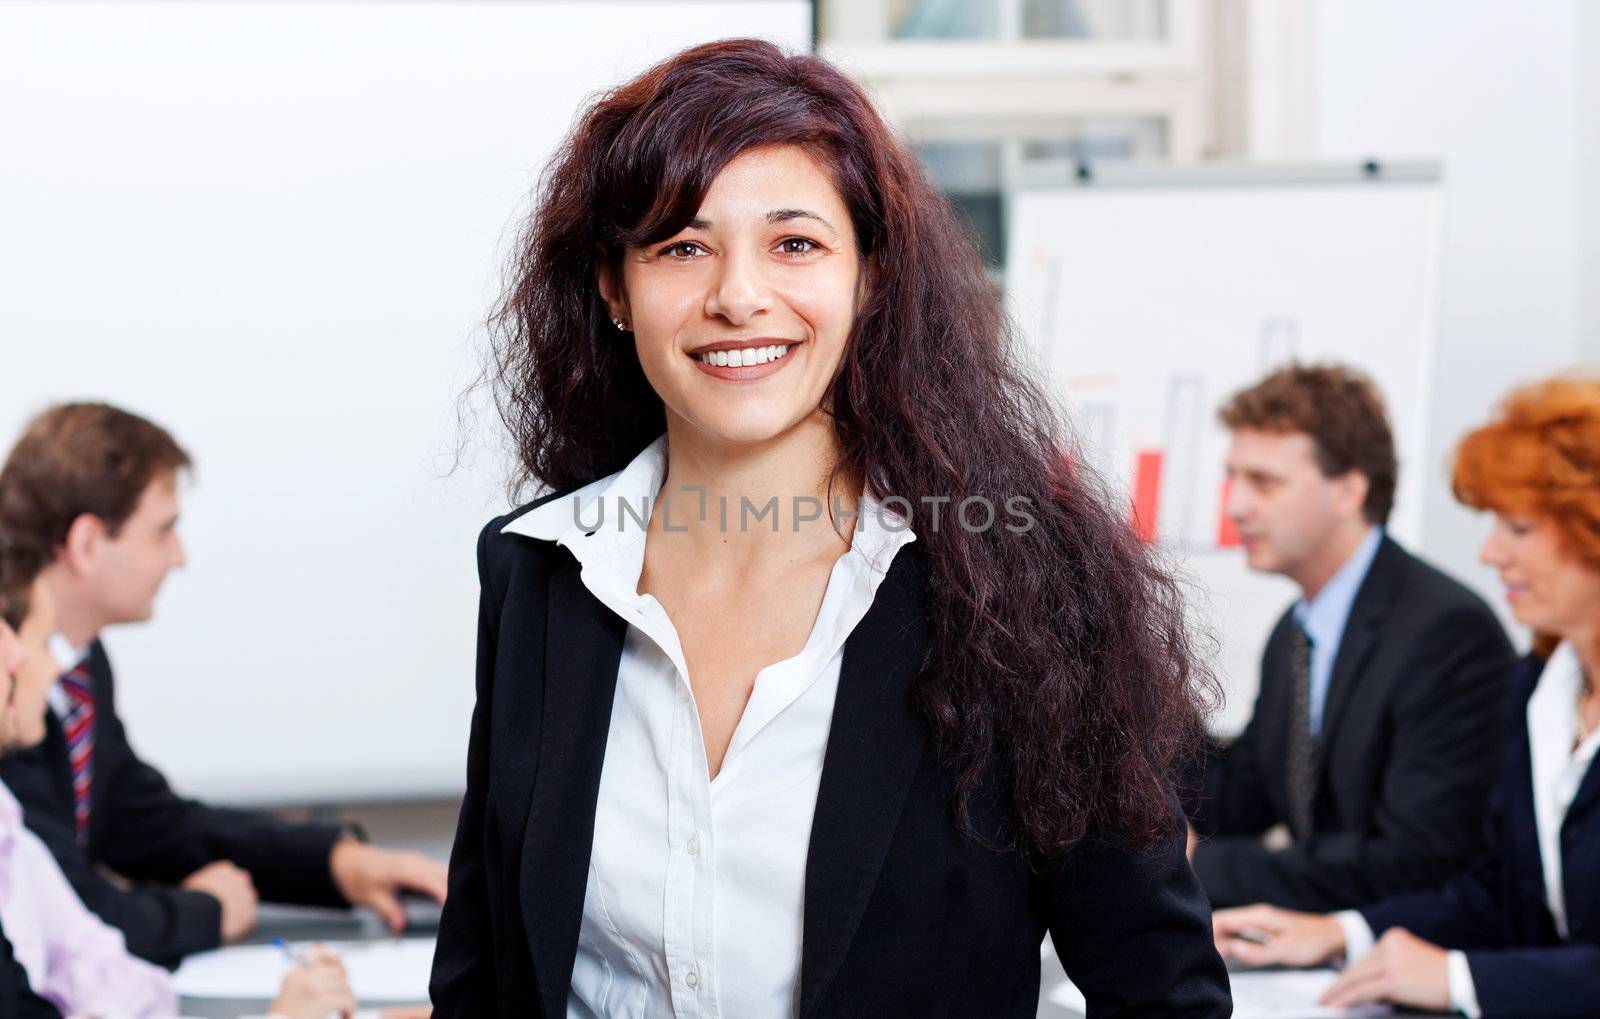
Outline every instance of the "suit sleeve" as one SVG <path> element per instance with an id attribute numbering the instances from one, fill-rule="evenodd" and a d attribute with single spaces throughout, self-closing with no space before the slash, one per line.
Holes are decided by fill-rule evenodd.
<path id="1" fill-rule="evenodd" d="M 1503 947 L 1503 922 L 1500 906 L 1506 879 L 1503 850 L 1506 820 L 1506 782 L 1515 779 L 1506 775 L 1490 800 L 1487 849 L 1474 866 L 1436 889 L 1389 898 L 1360 910 L 1375 937 L 1391 928 L 1400 927 L 1429 942 L 1452 950 L 1493 949 Z"/>
<path id="2" fill-rule="evenodd" d="M 1532 948 L 1472 950 L 1465 953 L 1484 1019 L 1516 1018 L 1521 1019 L 1565 1019 L 1593 1014 L 1600 997 L 1600 945 L 1589 943 L 1570 943 L 1562 945 Z"/>
<path id="3" fill-rule="evenodd" d="M 471 721 L 467 760 L 467 784 L 449 864 L 448 892 L 442 912 L 429 991 L 436 1019 L 489 1019 L 500 1014 L 496 1001 L 490 911 L 484 861 L 485 809 L 489 783 L 490 727 L 499 599 L 491 593 L 486 562 L 488 535 L 501 521 L 492 521 L 480 535 L 477 552 L 480 583 L 480 602 L 476 672 L 476 699 Z"/>
<path id="4" fill-rule="evenodd" d="M 1073 849 L 1061 871 L 1052 877 L 1049 888 L 1049 923 L 1052 939 L 1065 971 L 1086 998 L 1089 1019 L 1119 1019 L 1132 1016 L 1225 1017 L 1232 1013 L 1228 976 L 1214 945 L 1207 898 L 1186 860 L 1182 818 L 1174 802 L 1173 828 L 1155 849 L 1139 854 L 1092 836 Z"/>
<path id="5" fill-rule="evenodd" d="M 1482 606 L 1472 606 L 1444 617 L 1423 634 L 1394 713 L 1393 755 L 1383 775 L 1369 829 L 1316 835 L 1282 850 L 1268 850 L 1256 839 L 1221 839 L 1196 847 L 1195 868 L 1215 904 L 1232 905 L 1263 901 L 1291 909 L 1325 911 L 1381 899 L 1400 888 L 1424 887 L 1458 868 L 1463 847 L 1481 845 L 1484 797 L 1501 754 L 1501 722 L 1513 654 L 1501 628 Z"/>
<path id="6" fill-rule="evenodd" d="M 131 880 L 177 883 L 204 865 L 226 859 L 249 872 L 258 893 L 264 901 L 327 906 L 348 906 L 334 884 L 329 866 L 331 850 L 341 833 L 337 827 L 318 824 L 288 824 L 262 812 L 213 807 L 176 795 L 159 771 L 139 759 L 130 746 L 127 757 L 94 803 L 105 829 L 97 838 L 104 863 Z M 116 738 L 126 741 L 119 719 L 109 719 L 117 729 Z"/>

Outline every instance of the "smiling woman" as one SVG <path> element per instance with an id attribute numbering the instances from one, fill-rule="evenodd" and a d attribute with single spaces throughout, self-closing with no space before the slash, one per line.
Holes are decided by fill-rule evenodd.
<path id="1" fill-rule="evenodd" d="M 553 494 L 491 522 L 482 533 L 479 668 L 468 777 L 432 982 L 437 1015 L 1035 1016 L 1044 931 L 1097 1016 L 1227 1014 L 1227 979 L 1210 941 L 1205 900 L 1186 861 L 1173 766 L 1196 742 L 1209 683 L 1193 669 L 1176 589 L 1087 472 L 1031 370 L 1016 361 L 999 301 L 967 234 L 856 85 L 824 61 L 737 39 L 691 49 L 602 96 L 585 111 L 546 175 L 498 312 L 492 381 L 520 458 L 519 478 Z"/>
<path id="2" fill-rule="evenodd" d="M 665 410 L 668 432 L 685 427 L 729 441 L 759 440 L 785 431 L 802 420 L 818 416 L 839 364 L 862 296 L 863 264 L 848 212 L 827 168 L 800 145 L 764 145 L 738 153 L 714 178 L 694 218 L 664 242 L 637 246 L 615 261 L 597 265 L 599 288 L 615 321 L 622 321 L 633 336 L 640 366 Z M 770 208 L 777 195 L 802 207 Z"/>
<path id="3" fill-rule="evenodd" d="M 1485 561 L 1499 570 L 1517 618 L 1535 632 L 1535 651 L 1547 658 L 1565 633 L 1600 628 L 1600 425 L 1600 381 L 1573 377 L 1553 379 L 1518 391 L 1507 400 L 1498 419 L 1470 434 L 1461 444 L 1454 475 L 1454 492 L 1464 504 L 1496 512 L 1496 525 L 1482 552 Z M 1600 646 L 1593 653 L 1600 663 Z"/>

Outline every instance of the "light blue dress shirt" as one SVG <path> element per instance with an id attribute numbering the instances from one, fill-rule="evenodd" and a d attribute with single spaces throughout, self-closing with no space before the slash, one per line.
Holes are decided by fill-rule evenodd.
<path id="1" fill-rule="evenodd" d="M 1320 739 L 1324 710 L 1333 667 L 1354 600 L 1370 568 L 1384 535 L 1382 527 L 1372 526 L 1360 546 L 1314 598 L 1307 602 L 1303 597 L 1293 607 L 1293 615 L 1311 639 L 1309 721 L 1311 734 Z"/>

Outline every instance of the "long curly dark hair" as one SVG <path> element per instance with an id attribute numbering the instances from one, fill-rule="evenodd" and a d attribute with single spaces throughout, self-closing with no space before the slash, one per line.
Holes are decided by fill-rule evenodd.
<path id="1" fill-rule="evenodd" d="M 927 610 L 935 645 L 915 688 L 939 749 L 957 777 L 953 804 L 959 824 L 975 838 L 971 807 L 986 775 L 1004 775 L 1011 823 L 999 841 L 1046 862 L 1092 834 L 1143 848 L 1173 833 L 1173 786 L 1178 766 L 1196 747 L 1215 685 L 1195 664 L 1177 586 L 1077 456 L 1056 406 L 1020 359 L 995 286 L 986 278 L 969 234 L 857 86 L 829 63 L 754 40 L 729 40 L 688 49 L 592 102 L 546 170 L 493 319 L 492 388 L 522 465 L 514 483 L 569 491 L 620 469 L 665 428 L 662 404 L 646 380 L 630 340 L 611 325 L 595 279 L 600 257 L 614 265 L 628 246 L 660 242 L 689 224 L 718 171 L 747 148 L 773 144 L 800 144 L 829 168 L 850 212 L 871 283 L 826 399 L 847 471 L 878 493 L 903 497 L 928 563 Z M 970 496 L 1029 499 L 1036 524 L 1023 533 L 997 526 L 974 532 L 950 524 L 949 509 Z M 936 497 L 950 497 L 942 528 L 928 518 Z"/>

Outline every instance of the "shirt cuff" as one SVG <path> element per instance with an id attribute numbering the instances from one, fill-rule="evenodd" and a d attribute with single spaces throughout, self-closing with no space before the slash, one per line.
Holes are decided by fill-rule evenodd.
<path id="1" fill-rule="evenodd" d="M 1470 968 L 1465 954 L 1458 950 L 1452 950 L 1447 953 L 1447 966 L 1449 999 L 1452 1009 L 1459 1011 L 1470 1019 L 1481 1019 L 1482 1014 Z"/>
<path id="2" fill-rule="evenodd" d="M 1357 962 L 1371 951 L 1376 941 L 1371 928 L 1359 911 L 1353 910 L 1344 910 L 1334 914 L 1343 932 L 1345 944 L 1344 956 L 1347 963 Z"/>

